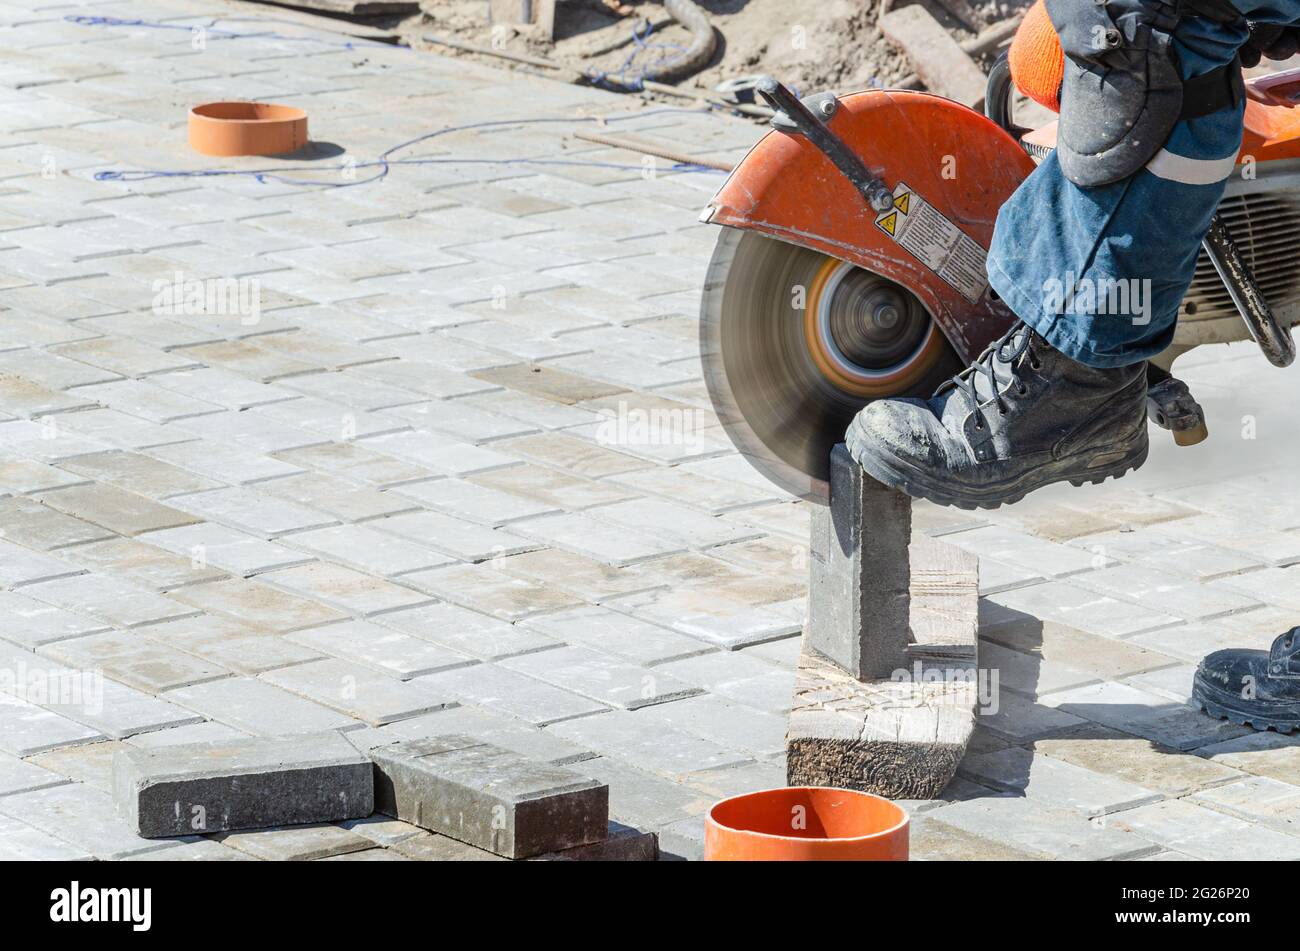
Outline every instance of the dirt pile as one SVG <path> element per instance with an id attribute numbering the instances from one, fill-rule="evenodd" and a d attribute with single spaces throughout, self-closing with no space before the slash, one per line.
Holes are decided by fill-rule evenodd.
<path id="1" fill-rule="evenodd" d="M 718 50 L 708 68 L 680 85 L 710 89 L 724 80 L 757 73 L 772 74 L 806 94 L 830 88 L 840 93 L 894 84 L 913 71 L 905 56 L 882 36 L 876 26 L 881 0 L 696 0 L 708 14 L 719 36 Z M 632 14 L 622 17 L 599 0 L 561 0 L 557 8 L 554 40 L 539 39 L 524 29 L 488 25 L 483 0 L 422 0 L 423 17 L 414 30 L 438 34 L 514 52 L 545 56 L 593 74 L 635 81 L 650 64 L 682 54 L 690 40 L 688 31 L 671 20 L 659 4 L 624 0 L 622 6 Z M 987 0 L 969 4 L 988 25 L 1024 9 L 1030 0 Z M 975 35 L 936 1 L 925 6 L 959 41 Z"/>

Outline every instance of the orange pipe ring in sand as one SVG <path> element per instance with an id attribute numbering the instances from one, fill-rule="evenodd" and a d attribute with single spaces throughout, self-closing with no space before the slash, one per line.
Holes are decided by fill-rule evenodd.
<path id="1" fill-rule="evenodd" d="M 786 787 L 745 794 L 718 801 L 706 816 L 704 859 L 716 861 L 907 861 L 909 854 L 909 817 L 903 809 L 886 799 L 872 794 L 830 787 Z"/>
<path id="2" fill-rule="evenodd" d="M 189 145 L 200 153 L 213 156 L 270 155 L 292 152 L 308 144 L 307 115 L 303 110 L 292 106 L 247 102 L 216 102 L 196 106 L 189 112 L 188 129 Z"/>

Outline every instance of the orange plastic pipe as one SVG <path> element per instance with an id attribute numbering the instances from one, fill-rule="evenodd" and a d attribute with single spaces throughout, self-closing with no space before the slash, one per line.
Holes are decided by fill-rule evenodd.
<path id="1" fill-rule="evenodd" d="M 784 787 L 740 795 L 717 802 L 706 816 L 704 858 L 711 861 L 907 861 L 909 853 L 909 817 L 905 811 L 888 800 L 872 794 L 830 787 Z"/>
<path id="2" fill-rule="evenodd" d="M 200 153 L 213 156 L 270 155 L 292 152 L 308 144 L 307 115 L 302 109 L 283 105 L 246 102 L 218 102 L 195 106 L 189 113 L 188 127 L 189 145 Z"/>

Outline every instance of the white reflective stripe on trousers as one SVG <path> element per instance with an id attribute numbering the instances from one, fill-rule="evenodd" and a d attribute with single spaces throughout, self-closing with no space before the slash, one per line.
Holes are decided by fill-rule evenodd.
<path id="1" fill-rule="evenodd" d="M 1225 179 L 1231 174 L 1236 162 L 1236 154 L 1220 159 L 1194 159 L 1178 155 L 1163 148 L 1145 165 L 1148 171 L 1160 178 L 1191 185 L 1206 185 L 1215 184 Z"/>

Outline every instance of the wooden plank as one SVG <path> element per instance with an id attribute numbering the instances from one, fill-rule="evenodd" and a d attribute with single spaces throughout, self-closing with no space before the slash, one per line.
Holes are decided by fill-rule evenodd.
<path id="1" fill-rule="evenodd" d="M 914 5 L 888 13 L 879 24 L 884 35 L 904 51 L 921 80 L 930 91 L 974 108 L 982 104 L 985 92 L 986 77 L 972 59 L 938 22 L 922 6 Z"/>
<path id="2" fill-rule="evenodd" d="M 860 682 L 825 660 L 805 651 L 800 659 L 786 741 L 788 786 L 833 786 L 870 792 L 893 799 L 935 799 L 950 782 L 966 752 L 974 728 L 979 689 L 972 666 L 968 679 L 917 683 L 888 681 Z"/>

